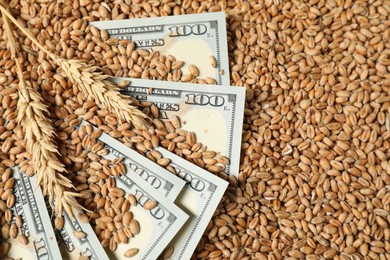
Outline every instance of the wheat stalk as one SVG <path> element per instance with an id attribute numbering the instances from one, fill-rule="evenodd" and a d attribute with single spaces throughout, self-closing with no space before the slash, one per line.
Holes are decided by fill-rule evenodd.
<path id="1" fill-rule="evenodd" d="M 55 209 L 57 214 L 61 216 L 64 209 L 73 219 L 73 208 L 81 208 L 75 198 L 82 196 L 77 193 L 68 191 L 70 188 L 74 188 L 70 180 L 63 176 L 66 172 L 64 166 L 59 160 L 57 154 L 59 154 L 54 141 L 55 131 L 48 117 L 48 109 L 43 103 L 43 99 L 39 93 L 34 89 L 24 80 L 22 68 L 20 61 L 17 56 L 18 46 L 14 40 L 11 27 L 8 22 L 3 9 L 1 9 L 11 55 L 15 62 L 19 79 L 19 88 L 18 92 L 19 98 L 17 105 L 17 121 L 22 127 L 25 133 L 25 138 L 27 151 L 32 155 L 31 161 L 34 171 L 37 175 L 38 182 L 43 188 L 43 194 L 48 195 L 50 204 L 56 197 L 55 204 Z"/>
<path id="2" fill-rule="evenodd" d="M 98 67 L 86 64 L 76 60 L 66 60 L 45 49 L 45 47 L 40 44 L 31 33 L 27 30 L 0 4 L 0 9 L 37 47 L 43 51 L 59 66 L 60 66 L 67 76 L 79 89 L 84 95 L 93 98 L 97 104 L 101 103 L 111 112 L 115 114 L 121 122 L 132 122 L 137 127 L 141 127 L 145 128 L 147 125 L 145 119 L 147 116 L 136 108 L 135 106 L 129 105 L 135 101 L 131 97 L 120 94 L 119 88 L 106 79 L 110 77 L 100 72 Z"/>

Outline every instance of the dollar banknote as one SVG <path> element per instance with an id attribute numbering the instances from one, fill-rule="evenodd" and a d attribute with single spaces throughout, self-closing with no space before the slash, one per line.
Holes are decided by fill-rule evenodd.
<path id="1" fill-rule="evenodd" d="M 199 69 L 199 78 L 211 77 L 215 79 L 218 85 L 230 85 L 228 52 L 227 47 L 226 27 L 225 12 L 215 12 L 213 13 L 206 13 L 186 15 L 120 20 L 92 22 L 90 24 L 98 28 L 107 30 L 110 37 L 122 39 L 128 39 L 134 41 L 138 48 L 148 49 L 158 51 L 165 55 L 172 55 L 178 60 L 186 62 L 183 68 L 183 73 L 187 73 L 188 65 L 193 64 Z M 214 57 L 217 65 L 213 65 L 210 61 L 210 57 Z"/>
<path id="2" fill-rule="evenodd" d="M 168 171 L 162 167 L 148 159 L 144 157 L 130 148 L 126 147 L 126 158 L 124 158 L 124 162 L 129 169 L 136 173 L 142 178 L 151 186 L 164 196 L 168 198 L 173 201 L 177 197 L 184 186 L 185 182 Z M 108 134 L 102 133 L 98 140 L 104 143 L 109 144 L 113 142 L 118 142 Z M 111 146 L 107 145 L 105 148 L 109 150 L 113 151 Z M 88 125 L 89 123 L 83 120 L 81 125 Z"/>
<path id="3" fill-rule="evenodd" d="M 20 229 L 23 235 L 25 235 L 28 239 L 28 244 L 23 245 L 16 239 L 10 239 L 11 247 L 8 256 L 17 259 L 37 259 L 41 260 L 52 259 L 62 259 L 53 228 L 50 224 L 50 219 L 42 192 L 36 181 L 36 176 L 29 177 L 19 172 L 18 167 L 13 167 L 13 176 L 15 180 L 14 187 L 14 193 L 16 200 L 14 207 L 12 209 L 14 216 L 19 215 L 22 217 L 23 223 Z"/>
<path id="4" fill-rule="evenodd" d="M 101 136 L 97 139 L 104 143 L 109 152 L 108 154 L 103 156 L 105 159 L 113 160 L 120 157 L 126 168 L 126 173 L 115 178 L 117 187 L 122 188 L 127 194 L 132 194 L 138 198 L 138 202 L 137 206 L 130 209 L 133 214 L 135 219 L 140 223 L 140 233 L 130 240 L 129 244 L 119 244 L 117 250 L 113 252 L 107 252 L 110 259 L 123 259 L 124 253 L 131 248 L 138 248 L 138 253 L 131 259 L 156 259 L 182 227 L 188 218 L 187 214 L 161 193 L 155 189 L 140 176 L 133 171 L 128 163 L 131 149 L 113 138 L 109 140 L 105 139 Z M 143 209 L 143 205 L 149 201 L 157 201 L 157 206 L 150 210 Z"/>
<path id="5" fill-rule="evenodd" d="M 245 97 L 245 88 L 241 87 L 207 85 L 186 83 L 138 79 L 126 78 L 112 78 L 115 84 L 128 79 L 132 84 L 121 91 L 123 94 L 132 96 L 141 101 L 151 101 L 160 109 L 160 118 L 164 120 L 170 119 L 173 116 L 178 116 L 181 120 L 183 129 L 194 132 L 198 141 L 207 146 L 209 150 L 219 152 L 229 158 L 230 164 L 226 167 L 225 171 L 229 174 L 236 176 L 238 175 L 240 163 L 240 153 Z"/>
<path id="6" fill-rule="evenodd" d="M 186 224 L 175 237 L 169 245 L 174 247 L 173 255 L 169 258 L 178 260 L 185 259 L 190 259 L 213 214 L 219 203 L 228 185 L 228 182 L 195 165 L 160 147 L 155 150 L 160 152 L 164 158 L 170 158 L 170 164 L 176 171 L 179 177 L 186 181 L 186 185 L 177 199 L 175 203 L 188 213 L 191 216 Z"/>
<path id="7" fill-rule="evenodd" d="M 63 260 L 67 260 L 78 259 L 82 256 L 86 256 L 91 260 L 110 260 L 100 243 L 94 231 L 89 223 L 82 222 L 78 217 L 77 212 L 81 212 L 81 210 L 75 209 L 75 215 L 73 219 L 65 212 L 63 213 L 64 221 L 64 227 L 59 230 L 55 230 L 56 234 Z M 46 204 L 49 214 L 52 214 L 52 210 L 55 206 L 55 200 L 50 204 L 46 199 Z M 84 233 L 86 237 L 81 237 L 79 238 L 75 236 L 75 231 Z M 52 218 L 52 225 L 54 229 L 54 218 Z"/>

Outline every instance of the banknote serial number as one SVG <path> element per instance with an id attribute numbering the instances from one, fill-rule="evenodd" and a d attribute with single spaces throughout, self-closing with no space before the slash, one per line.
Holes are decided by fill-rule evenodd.
<path id="1" fill-rule="evenodd" d="M 173 26 L 168 28 L 170 32 L 169 36 L 172 37 L 179 37 L 193 35 L 202 35 L 207 33 L 207 29 L 206 25 L 202 24 L 197 24 L 193 25 L 185 25 Z"/>

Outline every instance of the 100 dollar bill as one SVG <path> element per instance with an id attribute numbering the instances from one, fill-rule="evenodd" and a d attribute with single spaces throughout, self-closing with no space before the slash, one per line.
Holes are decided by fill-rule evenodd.
<path id="1" fill-rule="evenodd" d="M 20 242 L 11 240 L 10 242 L 12 245 L 10 250 L 7 256 L 14 258 L 43 260 L 44 259 L 62 259 L 55 235 L 54 231 L 50 224 L 50 219 L 42 192 L 40 188 L 36 183 L 36 176 L 29 177 L 20 173 L 18 167 L 13 167 L 13 176 L 15 180 L 14 189 L 14 193 L 16 200 L 14 207 L 12 208 L 14 215 L 18 215 L 22 216 L 23 224 L 20 231 L 28 238 L 28 244 L 23 246 Z"/>
<path id="2" fill-rule="evenodd" d="M 130 248 L 138 248 L 139 252 L 131 259 L 156 259 L 182 227 L 188 218 L 188 215 L 171 201 L 158 192 L 136 173 L 130 169 L 126 162 L 129 157 L 129 152 L 131 149 L 113 138 L 107 142 L 99 136 L 98 140 L 103 142 L 110 152 L 102 157 L 111 160 L 118 158 L 123 158 L 122 161 L 126 168 L 126 173 L 115 178 L 117 187 L 122 188 L 126 193 L 135 195 L 138 199 L 138 203 L 136 207 L 131 207 L 131 211 L 140 225 L 140 233 L 130 240 L 129 244 L 119 244 L 116 252 L 107 252 L 111 259 L 122 259 L 125 252 Z M 151 200 L 157 202 L 157 206 L 151 210 L 144 209 L 142 205 Z"/>
<path id="3" fill-rule="evenodd" d="M 189 64 L 195 65 L 199 70 L 199 78 L 211 77 L 215 79 L 218 85 L 230 85 L 229 72 L 229 66 L 227 45 L 225 12 L 217 12 L 213 13 L 206 13 L 186 15 L 120 20 L 92 22 L 91 24 L 99 29 L 106 29 L 110 37 L 122 39 L 128 39 L 134 41 L 138 48 L 155 50 L 165 55 L 172 55 L 177 59 L 186 63 L 182 70 L 185 74 Z M 217 62 L 215 69 L 209 61 L 210 56 L 214 56 Z"/>
<path id="4" fill-rule="evenodd" d="M 194 132 L 198 141 L 207 146 L 209 150 L 219 152 L 229 158 L 230 163 L 225 170 L 228 174 L 238 176 L 240 161 L 241 140 L 245 99 L 245 87 L 220 86 L 197 84 L 161 81 L 126 78 L 113 78 L 112 80 L 116 83 L 126 80 L 131 81 L 131 85 L 122 90 L 123 94 L 132 96 L 141 101 L 149 101 L 155 104 L 160 110 L 160 119 L 166 120 L 174 116 L 178 116 L 181 120 L 183 129 Z"/>
<path id="5" fill-rule="evenodd" d="M 186 181 L 186 185 L 175 203 L 186 211 L 190 216 L 189 220 L 176 236 L 170 244 L 174 248 L 173 255 L 169 258 L 178 260 L 185 259 L 190 259 L 197 245 L 218 205 L 228 185 L 228 182 L 195 165 L 160 147 L 155 149 L 160 152 L 164 158 L 170 158 L 170 164 L 176 171 L 179 177 Z"/>

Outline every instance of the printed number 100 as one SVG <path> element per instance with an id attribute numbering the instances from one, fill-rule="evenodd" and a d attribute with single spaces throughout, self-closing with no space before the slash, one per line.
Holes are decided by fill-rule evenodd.
<path id="1" fill-rule="evenodd" d="M 207 32 L 207 28 L 206 25 L 202 24 L 196 24 L 194 25 L 188 25 L 174 26 L 169 28 L 170 32 L 170 37 L 177 37 L 184 36 L 188 36 L 192 34 L 197 35 L 201 35 L 206 33 Z"/>
<path id="2" fill-rule="evenodd" d="M 186 94 L 187 99 L 185 103 L 188 104 L 204 106 L 209 105 L 216 107 L 224 106 L 225 100 L 223 96 L 214 95 L 210 96 L 203 94 Z"/>

